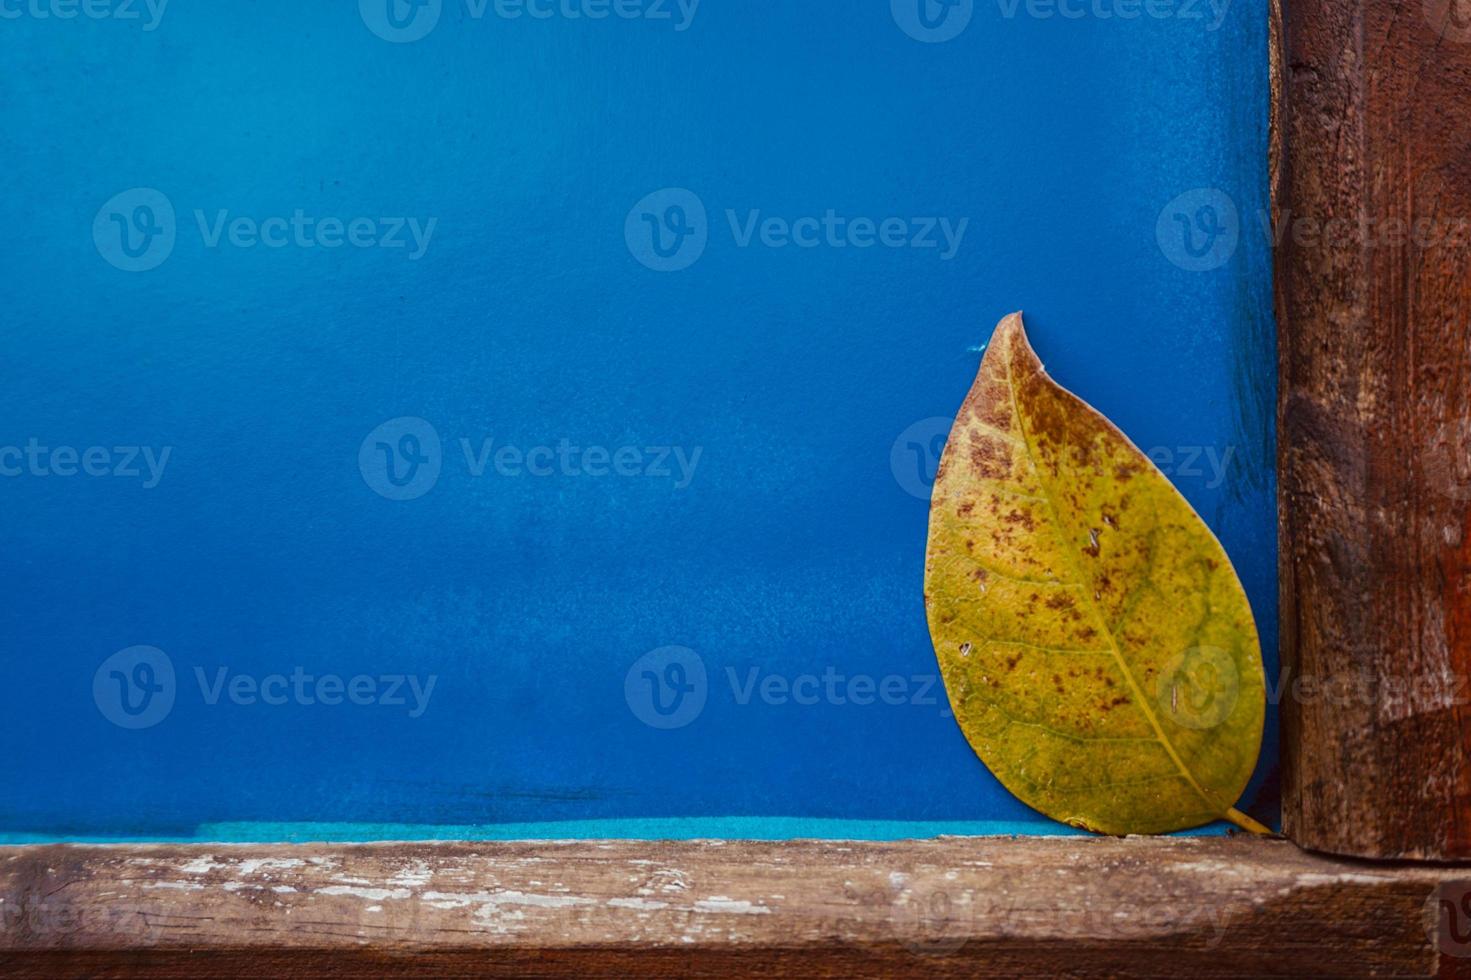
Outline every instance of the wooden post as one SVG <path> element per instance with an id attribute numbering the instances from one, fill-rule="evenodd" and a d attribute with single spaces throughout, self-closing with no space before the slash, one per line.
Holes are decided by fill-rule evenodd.
<path id="1" fill-rule="evenodd" d="M 1279 440 L 1283 657 L 1287 682 L 1282 693 L 1284 827 L 1305 848 L 1371 858 L 1457 859 L 1471 854 L 1471 426 L 1471 0 L 1297 0 L 1284 4 L 1278 104 L 1281 156 L 1277 170 L 1277 300 L 1280 336 Z"/>

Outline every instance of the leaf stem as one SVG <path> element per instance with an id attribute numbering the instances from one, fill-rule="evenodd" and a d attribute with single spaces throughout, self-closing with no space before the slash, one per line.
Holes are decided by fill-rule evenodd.
<path id="1" fill-rule="evenodd" d="M 1244 830 L 1254 834 L 1271 836 L 1274 832 L 1264 825 L 1236 809 L 1232 808 L 1225 813 L 1226 818 Z"/>

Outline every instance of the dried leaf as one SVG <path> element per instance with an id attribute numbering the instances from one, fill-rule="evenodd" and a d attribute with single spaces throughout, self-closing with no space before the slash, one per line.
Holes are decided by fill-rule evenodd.
<path id="1" fill-rule="evenodd" d="M 1266 691 L 1258 637 L 1245 592 L 1218 540 L 1163 474 L 1104 416 L 1048 378 L 1027 340 L 1019 313 L 1000 322 L 950 436 L 934 484 L 924 591 L 930 628 L 955 716 L 974 750 L 1004 785 L 1028 805 L 1065 823 L 1109 834 L 1170 832 L 1226 818 L 1259 833 L 1267 829 L 1233 809 L 1259 757 Z"/>

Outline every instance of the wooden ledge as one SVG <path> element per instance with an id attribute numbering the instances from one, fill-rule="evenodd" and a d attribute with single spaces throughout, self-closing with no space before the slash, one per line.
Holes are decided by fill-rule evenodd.
<path id="1" fill-rule="evenodd" d="M 1239 976 L 1460 975 L 1471 962 L 1471 943 L 1437 929 L 1438 892 L 1458 900 L 1471 869 L 1374 865 L 1308 855 L 1286 841 L 1255 839 L 951 838 L 894 843 L 820 842 L 560 842 L 273 846 L 53 846 L 0 848 L 0 966 L 6 975 L 122 975 L 434 973 L 686 976 L 744 974 L 823 976 L 890 974 L 1012 976 L 1031 971 L 1085 975 Z"/>

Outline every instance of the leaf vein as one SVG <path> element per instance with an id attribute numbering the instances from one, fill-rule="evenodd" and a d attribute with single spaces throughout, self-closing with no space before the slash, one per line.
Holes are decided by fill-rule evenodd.
<path id="1" fill-rule="evenodd" d="M 1181 773 L 1207 806 L 1214 808 L 1220 806 L 1196 779 L 1166 735 L 1157 718 L 1144 699 L 1143 691 L 1118 646 L 1115 634 L 1108 630 L 1108 622 L 1099 605 L 1085 588 L 1084 597 L 1094 614 L 1096 620 L 1104 629 L 1118 666 L 1134 696 L 1137 707 L 1143 712 L 1155 733 L 1157 742 L 1162 745 Z M 1015 378 L 1011 359 L 1008 355 L 1005 360 L 1008 393 L 1012 404 L 1012 412 L 1025 443 L 1028 456 L 1038 474 L 1038 482 L 1047 498 L 1047 506 L 1052 517 L 1053 530 L 1058 539 L 1063 558 L 1072 566 L 1074 574 L 1079 582 L 1085 581 L 1082 570 L 1078 567 L 1062 529 L 1063 527 L 1051 487 L 1036 462 L 1035 449 L 1023 414 L 1018 405 Z M 1220 813 L 1224 817 L 1227 807 L 1220 807 Z"/>
<path id="2" fill-rule="evenodd" d="M 1088 736 L 1069 733 L 1040 722 L 1026 720 L 1009 712 L 997 702 L 983 695 L 983 699 L 999 714 L 1005 719 L 1008 725 L 1017 725 L 1038 729 L 1061 739 L 1078 742 L 1127 743 L 1157 743 L 1156 738 L 1143 736 Z"/>

